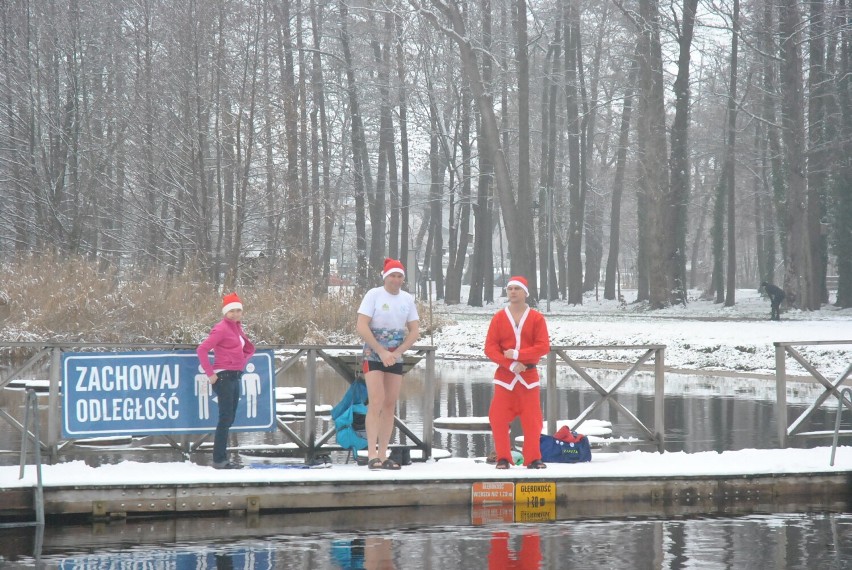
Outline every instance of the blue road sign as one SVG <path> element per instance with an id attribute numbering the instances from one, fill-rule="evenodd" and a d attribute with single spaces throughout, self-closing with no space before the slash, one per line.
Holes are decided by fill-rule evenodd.
<path id="1" fill-rule="evenodd" d="M 214 430 L 218 420 L 217 398 L 193 351 L 152 352 L 118 353 L 66 353 L 62 354 L 63 438 L 78 438 L 123 435 L 152 435 L 206 433 Z M 247 365 L 241 381 L 241 393 L 236 419 L 231 429 L 239 431 L 274 431 L 274 357 L 272 351 L 265 350 L 256 352 Z"/>

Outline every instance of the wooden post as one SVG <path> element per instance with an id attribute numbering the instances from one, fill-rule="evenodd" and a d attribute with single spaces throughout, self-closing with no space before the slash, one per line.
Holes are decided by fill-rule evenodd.
<path id="1" fill-rule="evenodd" d="M 435 350 L 434 346 L 428 349 L 425 356 L 426 360 L 425 366 L 426 368 L 424 393 L 423 410 L 423 442 L 426 448 L 424 451 L 424 460 L 430 459 L 431 455 L 433 443 L 433 423 L 435 400 Z"/>
<path id="2" fill-rule="evenodd" d="M 310 464 L 313 460 L 316 447 L 315 404 L 316 402 L 316 372 L 317 368 L 316 361 L 316 350 L 312 348 L 307 350 L 306 368 L 307 378 L 306 401 L 306 407 L 304 433 L 304 437 L 308 447 L 308 451 L 306 455 L 306 463 Z"/>
<path id="3" fill-rule="evenodd" d="M 775 342 L 776 384 L 776 415 L 779 444 L 781 448 L 787 448 L 787 415 L 786 392 L 786 348 L 784 343 Z"/>
<path id="4" fill-rule="evenodd" d="M 546 375 L 546 405 L 547 433 L 552 436 L 556 431 L 556 424 L 558 412 L 558 402 L 556 382 L 556 353 L 552 350 L 547 354 Z"/>
<path id="5" fill-rule="evenodd" d="M 655 437 L 657 441 L 658 449 L 661 454 L 664 450 L 665 436 L 665 360 L 664 355 L 665 351 L 665 347 L 660 347 L 655 349 L 655 360 L 654 367 L 655 383 L 654 406 Z"/>
<path id="6" fill-rule="evenodd" d="M 46 439 L 46 443 L 48 447 L 48 453 L 51 463 L 55 462 L 58 449 L 58 443 L 61 438 L 61 427 L 59 423 L 61 416 L 59 403 L 59 388 L 61 380 L 61 355 L 62 349 L 58 346 L 51 348 L 50 382 L 48 400 L 48 431 Z"/>

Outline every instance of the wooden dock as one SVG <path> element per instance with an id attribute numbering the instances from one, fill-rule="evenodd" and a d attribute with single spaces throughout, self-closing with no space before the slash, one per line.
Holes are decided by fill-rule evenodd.
<path id="1" fill-rule="evenodd" d="M 852 510 L 852 448 L 841 448 L 836 466 L 812 467 L 807 460 L 797 472 L 757 472 L 767 461 L 758 457 L 759 464 L 712 473 L 676 474 L 681 469 L 672 461 L 670 476 L 663 473 L 669 458 L 679 454 L 613 454 L 614 459 L 599 454 L 599 464 L 551 464 L 547 470 L 539 471 L 515 467 L 504 472 L 466 458 L 414 463 L 398 471 L 370 471 L 354 464 L 336 465 L 326 469 L 272 468 L 220 471 L 192 464 L 150 464 L 136 463 L 88 468 L 97 475 L 82 483 L 78 466 L 63 484 L 62 465 L 45 466 L 44 503 L 47 523 L 72 515 L 93 520 L 145 516 L 189 516 L 200 513 L 223 513 L 251 515 L 291 511 L 314 511 L 392 507 L 445 507 L 478 509 L 508 506 L 515 520 L 540 516 L 544 520 L 569 517 L 653 516 L 675 514 L 713 514 L 729 512 L 782 512 L 786 510 Z M 15 484 L 9 476 L 14 468 L 0 467 L 0 519 L 34 520 L 35 489 L 25 481 Z M 814 454 L 814 450 L 758 450 L 766 456 L 782 454 L 797 458 L 797 452 Z M 648 469 L 647 459 L 660 464 L 660 474 Z M 743 456 L 730 458 L 731 465 L 744 463 Z M 629 475 L 631 461 L 636 461 L 637 475 Z M 727 452 L 717 457 L 744 452 Z"/>

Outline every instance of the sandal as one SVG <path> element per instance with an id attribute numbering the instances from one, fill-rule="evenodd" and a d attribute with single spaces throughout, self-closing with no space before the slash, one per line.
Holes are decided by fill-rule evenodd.
<path id="1" fill-rule="evenodd" d="M 368 461 L 367 465 L 370 470 L 377 470 L 383 468 L 382 460 L 380 458 L 376 457 L 377 458 L 373 458 Z"/>
<path id="2" fill-rule="evenodd" d="M 392 459 L 388 458 L 381 464 L 381 468 L 387 470 L 397 470 L 401 469 L 401 465 Z"/>
<path id="3" fill-rule="evenodd" d="M 506 459 L 499 459 L 496 464 L 496 468 L 499 469 L 503 470 L 505 469 L 509 469 L 511 466 L 510 462 Z"/>
<path id="4" fill-rule="evenodd" d="M 529 469 L 545 469 L 547 466 L 544 462 L 539 459 L 537 459 L 530 463 L 527 467 Z"/>

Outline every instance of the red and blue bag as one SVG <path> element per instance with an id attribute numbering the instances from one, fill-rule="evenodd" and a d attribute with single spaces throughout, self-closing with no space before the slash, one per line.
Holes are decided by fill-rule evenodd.
<path id="1" fill-rule="evenodd" d="M 563 427 L 553 436 L 542 434 L 540 436 L 540 448 L 542 459 L 545 463 L 553 462 L 562 463 L 591 462 L 591 450 L 588 437 Z"/>

